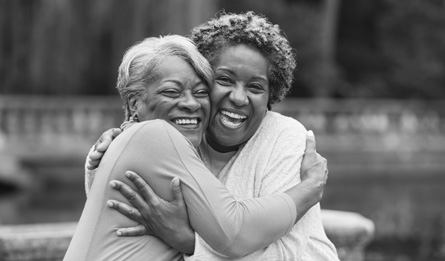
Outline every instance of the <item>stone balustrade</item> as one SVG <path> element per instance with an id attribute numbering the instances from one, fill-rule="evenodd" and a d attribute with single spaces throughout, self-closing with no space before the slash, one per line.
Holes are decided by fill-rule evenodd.
<path id="1" fill-rule="evenodd" d="M 95 140 L 105 130 L 114 126 L 119 126 L 123 118 L 123 112 L 120 99 L 116 97 L 53 97 L 31 96 L 0 96 L 0 152 L 7 150 L 9 154 L 24 156 L 37 152 L 57 155 L 65 153 L 80 153 L 84 154 L 88 144 Z"/>
<path id="2" fill-rule="evenodd" d="M 427 102 L 413 101 L 379 100 L 339 100 L 317 99 L 303 99 L 287 98 L 286 100 L 275 106 L 274 110 L 298 119 L 308 127 L 320 133 L 354 132 L 359 133 L 385 133 L 391 131 L 410 134 L 417 133 L 443 133 L 445 129 L 445 101 L 431 101 Z M 47 133 L 55 135 L 96 135 L 106 128 L 119 125 L 124 117 L 120 98 L 115 96 L 77 96 L 63 97 L 53 96 L 49 97 L 39 96 L 0 96 L 0 134 L 3 138 L 26 137 L 38 137 Z"/>
<path id="3" fill-rule="evenodd" d="M 289 98 L 274 107 L 274 110 L 297 119 L 316 134 L 318 143 L 317 148 L 331 158 L 331 162 L 336 163 L 336 152 L 381 152 L 382 158 L 377 160 L 405 164 L 433 164 L 416 156 L 417 152 L 426 152 L 433 163 L 442 162 L 439 158 L 443 156 L 445 145 L 445 101 L 421 102 L 417 101 L 375 100 L 349 100 L 303 99 Z M 49 156 L 58 157 L 75 156 L 82 157 L 103 131 L 109 128 L 119 126 L 123 119 L 123 112 L 120 98 L 116 96 L 72 96 L 68 97 L 18 96 L 0 96 L 0 153 L 22 157 L 44 157 Z M 358 166 L 368 162 L 357 162 Z M 374 166 L 379 165 L 369 161 Z"/>
<path id="4" fill-rule="evenodd" d="M 22 225 L 0 226 L 0 260 L 7 261 L 41 261 L 39 260 L 51 261 L 62 260 L 76 227 L 76 222 L 70 222 L 66 223 L 32 224 Z M 373 237 L 374 231 L 374 225 L 371 221 L 358 214 L 349 212 L 325 210 L 322 210 L 323 223 L 328 236 L 336 246 L 341 261 L 364 261 L 364 249 Z"/>

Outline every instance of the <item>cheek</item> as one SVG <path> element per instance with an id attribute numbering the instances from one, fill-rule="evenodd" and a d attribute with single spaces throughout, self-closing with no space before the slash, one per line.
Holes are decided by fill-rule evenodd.
<path id="1" fill-rule="evenodd" d="M 265 96 L 258 99 L 257 99 L 253 102 L 254 112 L 254 117 L 253 124 L 257 127 L 260 125 L 267 111 L 267 108 L 268 96 Z"/>
<path id="2" fill-rule="evenodd" d="M 203 110 L 204 114 L 208 116 L 210 114 L 211 110 L 211 105 L 210 98 L 206 98 L 208 99 L 204 99 L 200 102 L 202 110 Z"/>
<path id="3" fill-rule="evenodd" d="M 218 103 L 223 99 L 225 94 L 224 87 L 218 86 L 220 85 L 215 85 L 212 89 L 210 93 L 210 98 L 212 106 L 216 106 L 217 104 Z"/>
<path id="4" fill-rule="evenodd" d="M 160 108 L 156 106 L 152 106 L 154 105 L 152 103 L 151 106 L 148 106 L 144 104 L 144 105 L 139 107 L 138 112 L 138 116 L 140 120 L 140 121 L 147 120 L 151 120 L 155 119 L 160 118 L 163 116 L 159 114 L 159 110 Z"/>

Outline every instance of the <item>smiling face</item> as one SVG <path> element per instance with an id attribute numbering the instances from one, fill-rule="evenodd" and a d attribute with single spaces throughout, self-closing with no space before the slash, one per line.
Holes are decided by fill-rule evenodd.
<path id="1" fill-rule="evenodd" d="M 199 145 L 203 134 L 207 127 L 210 111 L 209 88 L 198 76 L 191 66 L 181 58 L 175 56 L 171 56 L 164 59 L 157 69 L 158 73 L 158 77 L 151 83 L 147 87 L 147 98 L 139 103 L 136 112 L 140 121 L 156 119 L 161 119 L 165 120 L 171 124 L 179 131 L 190 140 L 195 147 Z"/>
<path id="2" fill-rule="evenodd" d="M 229 47 L 220 53 L 218 58 L 213 62 L 215 82 L 211 92 L 212 111 L 207 137 L 210 144 L 213 148 L 221 152 L 234 150 L 251 138 L 260 125 L 266 113 L 269 96 L 269 88 L 268 73 L 269 65 L 267 59 L 257 50 L 246 45 L 241 44 Z"/>

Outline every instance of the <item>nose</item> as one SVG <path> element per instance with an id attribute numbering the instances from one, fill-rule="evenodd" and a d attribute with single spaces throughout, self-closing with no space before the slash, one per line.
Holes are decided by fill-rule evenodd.
<path id="1" fill-rule="evenodd" d="M 247 95 L 246 90 L 243 85 L 237 85 L 231 92 L 229 97 L 232 102 L 236 105 L 239 106 L 243 106 L 248 104 L 248 99 Z"/>
<path id="2" fill-rule="evenodd" d="M 201 108 L 201 105 L 197 100 L 192 94 L 187 92 L 184 95 L 178 104 L 181 109 L 185 109 L 191 112 L 194 112 Z"/>

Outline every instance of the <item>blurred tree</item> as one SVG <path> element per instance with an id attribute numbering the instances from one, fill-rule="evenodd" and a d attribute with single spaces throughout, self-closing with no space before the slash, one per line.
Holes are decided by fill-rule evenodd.
<path id="1" fill-rule="evenodd" d="M 0 94 L 117 94 L 114 88 L 117 68 L 124 51 L 134 43 L 146 37 L 163 35 L 168 33 L 187 34 L 192 27 L 206 20 L 216 12 L 215 1 L 201 0 L 173 0 L 167 1 L 145 0 L 124 1 L 116 0 L 38 0 L 34 1 L 22 0 L 0 0 Z"/>
<path id="2" fill-rule="evenodd" d="M 337 60 L 342 69 L 345 84 L 338 88 L 335 95 L 339 97 L 417 98 L 426 99 L 445 98 L 445 38 L 445 12 L 445 3 L 441 0 L 424 1 L 420 0 L 399 1 L 393 0 L 378 0 L 374 1 L 358 0 L 343 0 L 339 24 Z"/>
<path id="3" fill-rule="evenodd" d="M 221 8 L 229 12 L 244 12 L 250 10 L 266 15 L 272 22 L 280 25 L 297 51 L 298 70 L 291 95 L 303 97 L 340 97 L 419 98 L 445 98 L 445 21 L 443 0 L 409 0 L 405 1 L 387 0 L 277 0 L 272 2 L 268 0 L 171 0 L 165 1 L 145 0 L 122 1 L 118 0 L 0 0 L 0 94 L 115 94 L 116 71 L 123 53 L 133 43 L 146 37 L 170 33 L 187 34 L 192 27 L 214 16 Z"/>
<path id="4" fill-rule="evenodd" d="M 416 0 L 404 1 L 405 3 L 393 0 L 385 0 L 386 10 L 382 15 L 382 19 L 378 22 L 380 45 L 382 54 L 388 62 L 389 69 L 386 75 L 388 85 L 386 95 L 395 97 L 406 98 L 445 98 L 445 2 L 437 0 L 424 1 Z"/>

